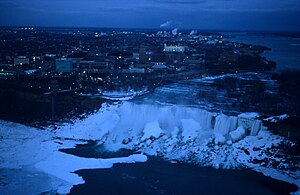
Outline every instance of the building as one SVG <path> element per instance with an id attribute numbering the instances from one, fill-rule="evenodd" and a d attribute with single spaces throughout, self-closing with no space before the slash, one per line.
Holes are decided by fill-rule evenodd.
<path id="1" fill-rule="evenodd" d="M 152 69 L 157 70 L 163 70 L 169 68 L 163 63 L 154 63 L 154 66 L 153 64 Z"/>
<path id="2" fill-rule="evenodd" d="M 98 73 L 102 73 L 106 70 L 109 69 L 113 69 L 113 63 L 109 60 L 105 60 L 101 61 L 80 61 L 79 65 L 76 70 L 80 72 L 84 72 L 92 74 Z"/>
<path id="3" fill-rule="evenodd" d="M 183 46 L 167 46 L 165 43 L 164 48 L 164 52 L 169 53 L 169 52 L 174 53 L 181 53 L 185 52 L 185 47 Z"/>
<path id="4" fill-rule="evenodd" d="M 166 63 L 169 64 L 177 64 L 182 63 L 184 58 L 185 58 L 185 53 L 186 47 L 182 46 L 167 46 L 165 43 L 164 47 L 164 51 L 166 56 Z"/>
<path id="5" fill-rule="evenodd" d="M 184 62 L 184 64 L 192 68 L 193 67 L 200 67 L 205 64 L 205 54 L 193 54 L 185 58 L 183 62 Z"/>
<path id="6" fill-rule="evenodd" d="M 21 65 L 30 64 L 30 62 L 29 58 L 28 58 L 25 56 L 19 56 L 15 58 L 14 59 L 14 65 Z"/>
<path id="7" fill-rule="evenodd" d="M 145 72 L 145 68 L 141 68 L 131 67 L 129 69 L 129 73 L 142 74 L 146 73 Z"/>
<path id="8" fill-rule="evenodd" d="M 139 63 L 142 64 L 146 63 L 147 59 L 146 50 L 144 47 L 141 47 L 139 50 Z"/>
<path id="9" fill-rule="evenodd" d="M 128 60 L 129 61 L 133 59 L 133 54 L 132 52 L 124 51 L 115 51 L 108 53 L 108 55 L 107 56 L 114 65 L 115 69 L 119 69 L 128 68 L 131 63 L 129 62 L 128 64 Z"/>
<path id="10" fill-rule="evenodd" d="M 0 69 L 0 78 L 12 77 L 16 75 L 16 72 L 11 70 Z"/>
<path id="11" fill-rule="evenodd" d="M 80 61 L 80 59 L 76 58 L 60 58 L 56 60 L 55 65 L 56 72 L 69 73 L 70 73 L 76 69 L 79 65 Z"/>

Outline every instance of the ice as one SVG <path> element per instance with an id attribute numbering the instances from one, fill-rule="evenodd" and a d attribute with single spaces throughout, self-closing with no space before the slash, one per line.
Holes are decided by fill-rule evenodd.
<path id="1" fill-rule="evenodd" d="M 243 126 L 239 126 L 237 129 L 231 132 L 230 131 L 230 136 L 232 140 L 233 142 L 234 140 L 234 142 L 239 140 L 243 138 L 245 136 L 246 132 Z"/>
<path id="2" fill-rule="evenodd" d="M 243 126 L 245 130 L 251 131 L 253 135 L 257 134 L 261 128 L 261 124 L 259 120 L 240 118 L 236 116 L 228 116 L 224 114 L 219 114 L 206 111 L 202 109 L 182 106 L 137 104 L 130 102 L 123 102 L 123 103 L 111 105 L 104 105 L 103 108 L 96 113 L 88 117 L 84 120 L 80 120 L 76 121 L 72 124 L 60 127 L 56 133 L 59 137 L 90 140 L 101 140 L 107 144 L 114 144 L 115 148 L 121 147 L 120 143 L 125 143 L 129 146 L 151 138 L 157 139 L 162 135 L 170 136 L 175 134 L 172 132 L 176 129 L 180 130 L 181 136 L 176 132 L 177 138 L 184 142 L 196 138 L 202 140 L 209 138 L 215 138 L 215 135 L 223 135 L 217 137 L 222 139 L 216 142 L 224 143 L 223 136 L 226 140 L 230 138 L 229 133 L 237 129 L 238 126 Z"/>
<path id="3" fill-rule="evenodd" d="M 216 122 L 214 126 L 214 131 L 220 133 L 218 134 L 226 135 L 231 131 L 235 129 L 236 129 L 237 125 L 237 117 L 233 116 L 229 116 L 222 114 L 221 114 L 216 117 Z"/>
<path id="4" fill-rule="evenodd" d="M 260 130 L 262 125 L 261 121 L 256 119 L 257 118 L 260 116 L 259 113 L 251 112 L 247 112 L 249 113 L 243 113 L 238 115 L 239 118 L 238 123 L 239 126 L 243 126 L 245 129 L 250 131 L 250 135 L 252 135 L 256 136 Z"/>
<path id="5" fill-rule="evenodd" d="M 37 179 L 41 177 L 30 178 L 30 182 L 36 183 L 38 186 L 26 189 L 26 194 L 35 194 L 34 192 L 42 193 L 41 190 L 46 191 L 57 191 L 58 193 L 65 194 L 69 192 L 73 185 L 84 183 L 83 179 L 73 172 L 81 169 L 104 168 L 110 168 L 116 163 L 127 163 L 144 162 L 148 159 L 145 155 L 139 154 L 135 154 L 127 157 L 107 159 L 102 159 L 82 158 L 60 152 L 59 149 L 73 147 L 77 144 L 82 144 L 86 143 L 82 141 L 66 140 L 62 139 L 49 130 L 41 130 L 10 122 L 0 121 L 0 169 L 4 170 L 8 169 L 15 172 L 19 171 L 20 176 L 28 172 L 46 177 L 45 173 L 49 177 L 40 181 Z M 24 184 L 24 180 L 15 180 L 14 183 L 15 188 L 23 188 Z M 6 186 L 0 186 L 0 193 L 8 191 L 11 189 L 11 184 Z M 93 135 L 88 130 L 84 136 Z M 68 130 L 65 135 L 70 135 Z M 81 135 L 80 130 L 77 134 Z"/>
<path id="6" fill-rule="evenodd" d="M 257 118 L 261 115 L 259 113 L 253 112 L 246 112 L 248 113 L 243 113 L 238 115 L 238 117 L 243 118 L 247 118 L 252 119 Z"/>
<path id="7" fill-rule="evenodd" d="M 159 126 L 159 125 L 158 121 L 152 121 L 154 122 L 150 122 L 146 124 L 144 129 L 143 132 L 144 135 L 143 136 L 141 139 L 141 141 L 142 141 L 152 138 L 156 138 L 156 139 L 160 137 L 163 133 L 163 131 Z"/>
<path id="8" fill-rule="evenodd" d="M 224 114 L 213 113 L 198 108 L 182 106 L 166 105 L 151 105 L 128 102 L 113 104 L 104 104 L 100 110 L 82 120 L 77 120 L 59 127 L 55 131 L 51 129 L 41 130 L 13 123 L 0 122 L 0 168 L 6 168 L 16 169 L 24 167 L 33 167 L 40 172 L 47 173 L 51 179 L 53 189 L 66 193 L 73 185 L 85 182 L 74 171 L 81 169 L 98 168 L 109 168 L 115 163 L 145 162 L 148 158 L 144 155 L 157 155 L 171 161 L 194 162 L 203 166 L 212 166 L 218 168 L 225 168 L 248 167 L 255 169 L 261 167 L 265 170 L 271 170 L 258 162 L 264 162 L 274 164 L 285 164 L 284 157 L 277 157 L 270 149 L 275 148 L 282 144 L 284 139 L 272 134 L 262 127 L 261 121 L 250 117 L 228 116 Z M 94 140 L 104 144 L 106 149 L 115 151 L 121 148 L 138 150 L 141 154 L 122 158 L 104 159 L 82 158 L 62 153 L 58 149 L 74 147 L 77 143 L 84 143 L 88 140 Z M 293 177 L 285 172 L 281 173 L 288 178 Z M 291 182 L 297 183 L 297 178 Z"/>
<path id="9" fill-rule="evenodd" d="M 85 120 L 76 120 L 73 125 L 68 125 L 63 128 L 63 131 L 58 131 L 57 130 L 56 135 L 60 137 L 74 139 L 83 139 L 87 140 L 91 139 L 92 140 L 97 139 L 104 136 L 113 130 L 119 120 L 119 116 L 113 112 L 107 110 L 108 105 L 104 104 L 102 110 L 96 115 L 91 115 Z"/>
<path id="10" fill-rule="evenodd" d="M 261 128 L 261 121 L 257 120 L 253 120 L 255 121 L 253 122 L 251 128 L 250 135 L 256 136 Z"/>
<path id="11" fill-rule="evenodd" d="M 147 156 L 140 154 L 135 154 L 127 157 L 119 158 L 103 159 L 83 158 L 59 152 L 55 152 L 50 156 L 46 159 L 42 161 L 35 164 L 35 167 L 42 171 L 72 184 L 73 185 L 83 184 L 84 180 L 78 175 L 73 172 L 82 169 L 93 169 L 106 168 L 110 168 L 116 163 L 124 163 L 147 162 Z M 69 191 L 69 189 L 64 189 L 64 191 L 61 190 L 59 193 L 65 193 Z"/>
<path id="12" fill-rule="evenodd" d="M 181 120 L 182 126 L 182 137 L 184 142 L 188 141 L 186 140 L 191 140 L 196 138 L 198 135 L 200 130 L 202 129 L 199 123 L 192 119 L 183 119 Z"/>
<path id="13" fill-rule="evenodd" d="M 216 144 L 224 144 L 226 141 L 226 139 L 223 135 L 223 134 L 216 132 L 214 134 L 215 137 L 214 142 Z"/>
<path id="14" fill-rule="evenodd" d="M 266 121 L 275 123 L 286 119 L 289 117 L 287 114 L 283 114 L 283 115 L 276 116 L 272 116 L 262 120 Z"/>
<path id="15" fill-rule="evenodd" d="M 223 143 L 230 139 L 229 133 L 236 130 L 238 126 L 242 126 L 253 135 L 257 134 L 261 128 L 261 121 L 249 118 L 242 118 L 235 116 L 228 116 L 224 114 L 219 114 L 206 111 L 202 109 L 190 107 L 180 106 L 137 104 L 130 102 L 125 102 L 117 104 L 109 105 L 105 104 L 99 111 L 83 120 L 76 121 L 72 124 L 61 127 L 57 130 L 56 135 L 64 138 L 92 140 L 101 140 L 107 144 L 111 144 L 111 148 L 121 148 L 123 142 L 129 147 L 133 147 L 134 143 L 139 143 L 150 138 L 158 139 L 162 135 L 169 137 L 176 135 L 176 139 L 186 142 L 196 138 L 205 142 L 206 139 L 216 139 L 216 143 Z"/>

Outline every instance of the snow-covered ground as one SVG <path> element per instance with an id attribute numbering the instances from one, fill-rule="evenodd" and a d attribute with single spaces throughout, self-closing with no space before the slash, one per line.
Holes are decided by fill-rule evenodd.
<path id="1" fill-rule="evenodd" d="M 58 193 L 65 194 L 69 192 L 73 185 L 84 183 L 84 180 L 79 176 L 73 172 L 77 170 L 84 169 L 109 168 L 113 166 L 116 163 L 126 163 L 143 162 L 147 161 L 147 157 L 141 154 L 137 154 L 122 158 L 102 159 L 82 158 L 60 152 L 59 149 L 64 148 L 71 148 L 77 146 L 75 145 L 85 143 L 82 141 L 62 140 L 49 130 L 41 130 L 10 122 L 0 121 L 0 181 L 2 185 L 0 185 L 0 194 L 39 194 L 48 191 L 57 191 Z M 28 182 L 34 185 L 27 185 Z M 16 177 L 18 175 L 23 178 Z"/>
<path id="2" fill-rule="evenodd" d="M 276 123 L 276 122 L 286 120 L 289 116 L 287 114 L 283 114 L 278 116 L 273 116 L 263 119 L 265 121 Z"/>
<path id="3" fill-rule="evenodd" d="M 237 116 L 230 116 L 206 111 L 201 109 L 181 106 L 138 104 L 129 102 L 111 104 L 104 104 L 98 112 L 89 116 L 83 120 L 76 120 L 69 124 L 65 124 L 54 131 L 50 129 L 40 130 L 17 124 L 0 121 L 0 169 L 24 169 L 48 174 L 51 182 L 51 189 L 64 193 L 68 192 L 73 185 L 85 182 L 74 171 L 81 169 L 98 168 L 109 168 L 115 163 L 145 162 L 148 158 L 143 154 L 163 157 L 171 162 L 180 161 L 197 164 L 201 166 L 212 166 L 216 168 L 230 168 L 248 167 L 275 178 L 300 185 L 299 172 L 292 172 L 277 167 L 289 168 L 288 164 L 273 149 L 285 143 L 285 139 L 271 133 L 263 127 L 261 121 L 256 119 L 258 115 L 254 113 L 249 113 Z M 122 158 L 104 159 L 86 159 L 59 152 L 59 148 L 69 148 L 88 140 L 95 140 L 100 144 L 104 144 L 107 150 L 115 151 L 122 148 L 140 151 L 140 154 Z M 0 187 L 0 191 L 8 188 L 10 184 Z M 273 164 L 281 165 L 274 168 Z"/>

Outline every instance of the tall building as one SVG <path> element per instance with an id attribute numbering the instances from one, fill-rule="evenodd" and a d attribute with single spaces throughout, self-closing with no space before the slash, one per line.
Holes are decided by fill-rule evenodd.
<path id="1" fill-rule="evenodd" d="M 139 50 L 139 63 L 141 64 L 145 64 L 147 61 L 146 49 L 143 47 L 142 46 Z"/>

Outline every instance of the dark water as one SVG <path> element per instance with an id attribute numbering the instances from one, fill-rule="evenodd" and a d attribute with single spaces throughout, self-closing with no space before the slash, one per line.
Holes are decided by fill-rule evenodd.
<path id="1" fill-rule="evenodd" d="M 83 177 L 86 182 L 85 184 L 76 186 L 72 189 L 70 194 L 146 194 L 191 194 L 250 194 L 288 194 L 298 188 L 287 183 L 272 179 L 250 170 L 218 170 L 211 168 L 203 168 L 185 164 L 174 164 L 156 159 L 150 159 L 147 163 L 125 164 L 119 164 L 115 165 L 110 169 L 84 170 L 77 171 L 76 173 Z"/>
<path id="2" fill-rule="evenodd" d="M 263 55 L 268 59 L 275 61 L 277 64 L 276 71 L 291 70 L 300 70 L 300 38 L 289 37 L 279 36 L 264 34 L 256 34 L 244 33 L 242 34 L 230 34 L 236 36 L 233 38 L 231 38 L 228 40 L 242 43 L 260 45 L 266 46 L 272 49 L 272 51 L 266 51 Z"/>
<path id="3" fill-rule="evenodd" d="M 115 152 L 111 152 L 107 150 L 106 150 L 104 145 L 98 145 L 97 142 L 93 141 L 90 141 L 86 144 L 80 144 L 75 147 L 77 148 L 60 149 L 59 151 L 63 152 L 77 156 L 85 158 L 102 158 L 106 159 L 109 158 L 113 158 L 125 156 L 129 156 L 130 155 L 139 153 L 139 152 L 126 149 L 121 149 Z"/>
<path id="4" fill-rule="evenodd" d="M 74 195 L 79 194 L 102 194 L 106 195 L 121 194 L 127 195 L 132 194 L 154 195 L 155 194 L 176 194 L 180 195 L 217 194 L 262 194 L 266 195 L 271 194 L 287 194 L 297 190 L 296 186 L 277 180 L 265 176 L 250 170 L 219 170 L 209 167 L 200 167 L 188 164 L 180 163 L 171 163 L 158 158 L 150 157 L 146 163 L 124 164 L 117 164 L 109 169 L 81 170 L 75 172 L 84 178 L 86 183 L 72 188 L 70 194 Z M 117 157 L 129 155 L 130 151 L 122 151 L 115 153 L 104 152 L 103 146 L 97 146 L 92 142 L 87 145 L 82 145 L 74 149 L 65 150 L 65 152 L 83 157 L 95 157 L 100 158 Z"/>

